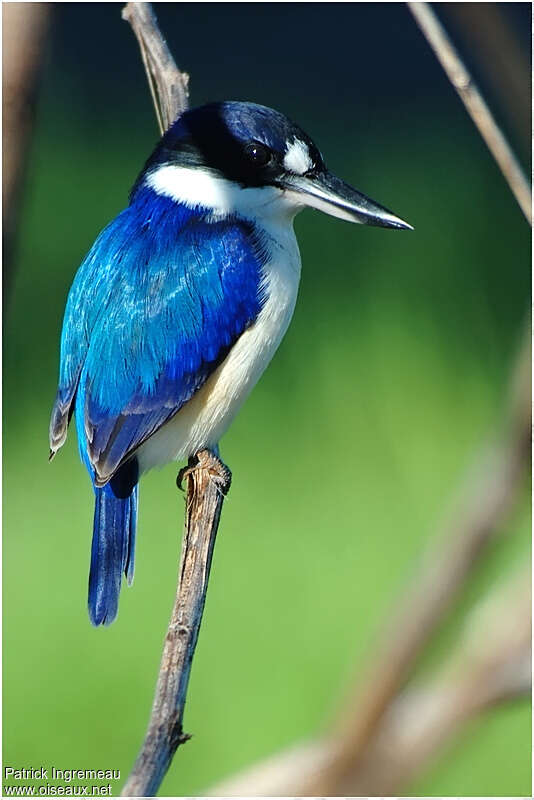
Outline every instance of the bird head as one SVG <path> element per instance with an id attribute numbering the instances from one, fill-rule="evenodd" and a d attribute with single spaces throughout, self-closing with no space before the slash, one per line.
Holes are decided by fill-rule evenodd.
<path id="1" fill-rule="evenodd" d="M 312 207 L 343 220 L 388 228 L 411 229 L 411 226 L 328 171 L 316 145 L 302 129 L 282 114 L 267 107 L 247 102 L 227 101 L 210 104 L 185 112 L 166 132 L 146 164 L 134 187 L 133 196 L 139 186 L 146 186 L 191 208 L 205 209 L 216 215 L 237 215 L 256 217 L 266 214 L 282 214 L 291 217 L 306 207 Z"/>

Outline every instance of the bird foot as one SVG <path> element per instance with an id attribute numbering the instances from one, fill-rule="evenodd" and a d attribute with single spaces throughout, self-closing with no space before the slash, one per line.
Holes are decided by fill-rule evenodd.
<path id="1" fill-rule="evenodd" d="M 189 458 L 188 465 L 180 470 L 176 480 L 177 486 L 181 491 L 185 491 L 183 482 L 191 476 L 197 471 L 207 471 L 210 478 L 216 483 L 217 487 L 222 494 L 226 495 L 230 487 L 232 476 L 231 471 L 213 451 L 204 449 Z"/>

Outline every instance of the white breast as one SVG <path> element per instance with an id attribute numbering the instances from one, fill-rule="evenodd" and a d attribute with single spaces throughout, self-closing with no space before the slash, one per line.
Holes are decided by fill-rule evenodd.
<path id="1" fill-rule="evenodd" d="M 141 473 L 155 466 L 183 459 L 203 448 L 216 446 L 241 406 L 269 363 L 286 331 L 294 311 L 300 276 L 300 255 L 292 224 L 293 215 L 284 214 L 267 220 L 262 219 L 262 226 L 268 237 L 270 256 L 264 268 L 265 303 L 254 324 L 242 334 L 224 361 L 195 395 L 171 420 L 152 436 L 138 451 L 139 466 Z"/>

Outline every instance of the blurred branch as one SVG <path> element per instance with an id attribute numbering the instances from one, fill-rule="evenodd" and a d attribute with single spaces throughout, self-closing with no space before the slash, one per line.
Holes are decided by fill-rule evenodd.
<path id="1" fill-rule="evenodd" d="M 365 675 L 345 705 L 342 717 L 329 736 L 293 749 L 211 790 L 212 795 L 321 796 L 392 795 L 466 718 L 497 701 L 525 690 L 524 674 L 524 634 L 530 635 L 524 610 L 519 618 L 516 609 L 494 616 L 495 627 L 486 624 L 480 628 L 478 655 L 465 675 L 455 673 L 454 681 L 445 671 L 443 679 L 428 690 L 400 694 L 426 646 L 493 539 L 497 536 L 514 505 L 528 474 L 531 424 L 531 355 L 528 331 L 511 377 L 506 421 L 500 442 L 482 452 L 477 465 L 464 484 L 461 498 L 427 556 L 406 597 L 399 602 Z M 503 642 L 513 628 L 512 619 L 521 626 L 521 655 Z"/>
<path id="2" fill-rule="evenodd" d="M 503 134 L 444 29 L 427 2 L 408 2 L 408 6 L 452 84 L 456 90 L 498 165 L 523 212 L 529 223 L 532 224 L 531 192 L 528 182 L 521 169 Z"/>
<path id="3" fill-rule="evenodd" d="M 178 747 L 190 737 L 181 730 L 191 667 L 203 613 L 214 546 L 224 498 L 230 487 L 231 473 L 218 457 L 206 449 L 190 459 L 189 466 L 178 475 L 178 487 L 183 479 L 187 481 L 185 525 L 176 597 L 165 640 L 150 721 L 142 748 L 122 792 L 123 796 L 151 796 L 156 793 Z M 179 71 L 160 32 L 150 3 L 130 2 L 123 8 L 123 16 L 131 25 L 138 40 L 149 83 L 161 133 L 188 107 L 188 75 Z"/>
<path id="4" fill-rule="evenodd" d="M 406 785 L 466 723 L 497 704 L 521 697 L 528 697 L 531 681 L 530 641 L 531 637 L 531 615 L 530 574 L 514 572 L 507 584 L 497 589 L 471 613 L 464 628 L 464 636 L 438 676 L 426 685 L 403 691 L 391 705 L 380 726 L 342 785 L 326 785 L 325 774 L 336 755 L 336 740 L 330 737 L 303 744 L 268 760 L 212 788 L 207 794 L 214 796 L 299 796 L 306 789 L 322 787 L 326 795 L 343 794 L 347 796 L 392 796 L 398 794 Z"/>
<path id="5" fill-rule="evenodd" d="M 11 257 L 20 203 L 20 191 L 25 178 L 27 156 L 33 124 L 39 73 L 42 61 L 43 47 L 51 10 L 51 3 L 7 3 L 2 5 L 3 82 L 3 277 L 4 306 L 8 299 L 12 280 Z"/>
<path id="6" fill-rule="evenodd" d="M 168 768 L 178 746 L 191 738 L 181 730 L 191 666 L 203 612 L 213 552 L 223 501 L 230 486 L 231 476 L 226 466 L 210 451 L 200 451 L 188 468 L 180 473 L 179 480 L 187 479 L 186 516 L 177 594 L 165 641 L 150 721 L 142 748 L 131 773 L 122 791 L 123 796 L 135 797 L 154 796 Z"/>
<path id="7" fill-rule="evenodd" d="M 141 2 L 128 2 L 123 9 L 122 18 L 130 23 L 138 42 L 148 81 L 161 134 L 188 108 L 188 93 L 189 75 L 178 69 L 166 42 L 159 29 L 151 3 Z"/>
<path id="8" fill-rule="evenodd" d="M 440 9 L 450 20 L 455 20 L 460 34 L 479 64 L 484 76 L 488 78 L 496 92 L 509 121 L 514 127 L 520 138 L 522 146 L 531 148 L 531 71 L 527 53 L 521 48 L 518 36 L 512 29 L 505 13 L 498 3 L 481 3 L 464 2 L 443 4 Z"/>
<path id="9" fill-rule="evenodd" d="M 376 794 L 389 795 L 401 793 L 407 785 L 465 723 L 496 704 L 520 697 L 528 697 L 531 683 L 530 649 L 531 621 L 530 575 L 514 573 L 505 589 L 497 589 L 468 618 L 464 637 L 436 679 L 421 688 L 414 688 L 401 693 L 390 706 L 374 736 L 353 766 L 353 770 L 346 773 L 342 784 L 354 795 Z"/>
<path id="10" fill-rule="evenodd" d="M 406 597 L 397 604 L 397 610 L 382 637 L 382 644 L 371 661 L 369 673 L 348 705 L 349 711 L 339 725 L 335 755 L 325 770 L 320 784 L 314 786 L 313 795 L 344 794 L 345 777 L 354 773 L 355 765 L 375 732 L 386 710 L 408 677 L 419 657 L 490 542 L 498 533 L 511 510 L 528 471 L 531 427 L 530 414 L 530 338 L 527 336 L 512 376 L 506 429 L 499 443 L 483 450 L 477 464 L 463 487 L 462 498 L 426 558 Z"/>

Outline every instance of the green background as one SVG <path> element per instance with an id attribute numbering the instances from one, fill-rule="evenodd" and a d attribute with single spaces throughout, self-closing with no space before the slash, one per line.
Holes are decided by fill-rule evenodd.
<path id="1" fill-rule="evenodd" d="M 214 782 L 301 739 L 328 729 L 357 672 L 368 666 L 372 645 L 418 566 L 450 500 L 482 444 L 499 429 L 511 367 L 530 308 L 530 231 L 485 147 L 402 4 L 166 4 L 157 10 L 179 64 L 190 72 L 193 104 L 228 97 L 267 103 L 293 116 L 316 140 L 332 170 L 416 226 L 413 234 L 352 226 L 308 210 L 295 221 L 304 267 L 295 318 L 277 355 L 222 443 L 222 455 L 233 471 L 234 483 L 223 513 L 203 624 L 192 673 L 184 728 L 195 736 L 177 755 L 161 794 L 197 795 Z M 135 583 L 122 591 L 119 618 L 110 628 L 93 630 L 85 613 L 93 494 L 72 434 L 53 464 L 48 464 L 47 426 L 56 384 L 59 334 L 66 293 L 78 264 L 100 229 L 125 205 L 128 190 L 158 136 L 134 38 L 120 18 L 120 4 L 61 4 L 56 7 L 43 73 L 4 335 L 4 765 L 129 770 L 144 734 L 165 630 L 174 594 L 184 501 L 174 487 L 174 465 L 142 479 Z M 509 704 L 470 723 L 406 790 L 414 795 L 530 795 L 530 702 Z M 481 565 L 428 654 L 417 679 L 455 644 L 465 613 L 507 569 L 531 557 L 527 486 L 519 508 Z M 529 25 L 528 3 L 510 10 L 510 23 L 523 38 Z"/>

